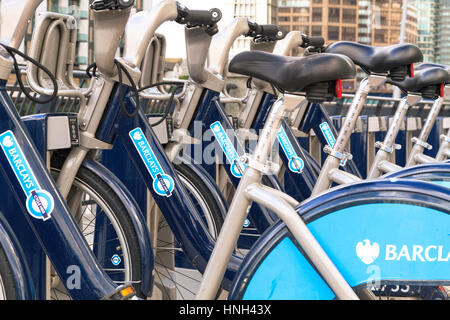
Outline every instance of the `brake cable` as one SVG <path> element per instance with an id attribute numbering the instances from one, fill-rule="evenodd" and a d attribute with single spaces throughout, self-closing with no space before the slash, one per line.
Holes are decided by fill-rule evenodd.
<path id="1" fill-rule="evenodd" d="M 114 62 L 118 70 L 118 78 L 120 98 L 120 102 L 122 111 L 127 117 L 132 118 L 136 116 L 140 108 L 140 103 L 139 92 L 151 88 L 164 85 L 173 85 L 176 87 L 172 92 L 163 116 L 160 120 L 155 123 L 151 124 L 151 127 L 155 127 L 167 119 L 170 111 L 170 107 L 172 104 L 175 97 L 176 89 L 184 85 L 179 82 L 171 81 L 165 81 L 152 84 L 144 87 L 138 88 L 135 83 L 127 69 L 123 67 L 119 61 L 115 60 Z M 132 90 L 134 91 L 136 100 L 136 108 L 133 113 L 129 113 L 125 106 L 124 101 L 123 88 L 122 90 L 123 79 L 122 70 L 130 82 Z M 96 76 L 97 66 L 95 62 L 88 66 L 86 70 L 86 74 L 90 77 Z"/>
<path id="2" fill-rule="evenodd" d="M 164 85 L 171 85 L 176 87 L 172 90 L 171 95 L 169 99 L 162 118 L 155 123 L 150 126 L 155 127 L 161 123 L 165 120 L 166 120 L 171 110 L 171 106 L 175 97 L 176 91 L 176 90 L 184 85 L 179 82 L 171 81 L 162 81 L 164 82 L 160 82 L 143 87 L 139 89 L 138 88 L 138 92 L 151 88 Z"/>
<path id="3" fill-rule="evenodd" d="M 18 83 L 21 89 L 27 98 L 33 102 L 40 104 L 45 104 L 49 103 L 57 97 L 58 89 L 58 85 L 55 77 L 48 68 L 41 64 L 37 61 L 23 53 L 15 48 L 6 45 L 2 43 L 0 44 L 9 54 L 13 60 L 14 66 L 14 71 L 16 75 Z M 47 99 L 38 99 L 31 96 L 27 91 L 21 77 L 21 72 L 17 60 L 15 56 L 16 54 L 20 56 L 24 59 L 30 62 L 46 73 L 49 77 L 52 82 L 53 86 L 53 92 L 51 96 Z"/>

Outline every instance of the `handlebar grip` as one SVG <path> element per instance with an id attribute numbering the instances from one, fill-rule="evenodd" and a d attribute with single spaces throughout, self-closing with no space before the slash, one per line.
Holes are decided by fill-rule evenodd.
<path id="1" fill-rule="evenodd" d="M 222 18 L 222 13 L 218 8 L 214 8 L 209 10 L 184 10 L 184 14 L 181 18 L 181 22 L 187 24 L 191 26 L 197 26 L 201 25 L 210 26 L 216 25 Z"/>
<path id="2" fill-rule="evenodd" d="M 310 36 L 309 39 L 308 45 L 312 47 L 320 48 L 323 47 L 323 46 L 325 42 L 323 37 L 319 36 Z"/>
<path id="3" fill-rule="evenodd" d="M 258 35 L 275 39 L 280 40 L 284 39 L 286 35 L 286 33 L 281 29 L 277 26 L 272 24 L 267 24 L 263 25 L 259 25 L 259 29 Z"/>

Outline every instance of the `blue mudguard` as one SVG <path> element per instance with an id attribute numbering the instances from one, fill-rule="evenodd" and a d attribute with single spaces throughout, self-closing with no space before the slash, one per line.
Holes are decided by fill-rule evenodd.
<path id="1" fill-rule="evenodd" d="M 203 183 L 207 186 L 209 190 L 216 200 L 216 202 L 224 219 L 228 211 L 228 205 L 223 195 L 220 191 L 217 185 L 209 173 L 200 165 L 196 165 L 192 159 L 188 155 L 183 155 L 182 158 L 183 163 L 189 167 Z"/>
<path id="2" fill-rule="evenodd" d="M 434 184 L 413 180 L 401 180 L 393 181 L 385 179 L 346 186 L 337 187 L 326 193 L 300 204 L 296 209 L 318 241 L 350 285 L 356 290 L 385 284 L 450 285 L 450 271 L 448 267 L 450 256 L 450 242 L 448 234 L 450 227 L 450 195 L 447 188 Z M 300 300 L 321 299 L 332 299 L 336 296 L 311 264 L 301 248 L 283 223 L 279 222 L 264 233 L 244 260 L 229 295 L 230 299 L 296 299 Z"/>
<path id="3" fill-rule="evenodd" d="M 17 292 L 17 300 L 34 300 L 36 297 L 32 276 L 30 271 L 21 246 L 14 233 L 2 213 L 0 211 L 0 245 L 4 251 L 12 272 Z"/>
<path id="4" fill-rule="evenodd" d="M 146 296 L 151 296 L 153 285 L 153 276 L 152 274 L 154 266 L 153 248 L 149 232 L 146 226 L 146 221 L 144 216 L 138 205 L 128 190 L 118 178 L 108 169 L 97 161 L 91 160 L 87 160 L 83 162 L 82 166 L 91 171 L 106 183 L 114 192 L 118 196 L 125 207 L 132 222 L 140 245 L 141 262 L 142 266 L 142 279 L 141 290 Z"/>
<path id="5" fill-rule="evenodd" d="M 400 170 L 396 172 L 388 174 L 383 177 L 387 178 L 406 178 L 427 181 L 445 186 L 450 187 L 450 163 L 437 163 L 435 164 L 426 164 L 414 166 Z"/>

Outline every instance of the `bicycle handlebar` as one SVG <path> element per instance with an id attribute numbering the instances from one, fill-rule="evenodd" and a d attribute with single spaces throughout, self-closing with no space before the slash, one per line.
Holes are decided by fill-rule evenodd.
<path id="1" fill-rule="evenodd" d="M 302 35 L 303 42 L 304 43 L 300 46 L 304 48 L 311 47 L 318 48 L 322 48 L 325 42 L 323 37 L 319 36 L 312 36 Z"/>
<path id="2" fill-rule="evenodd" d="M 269 40 L 281 40 L 285 38 L 286 34 L 282 29 L 277 26 L 272 24 L 268 24 L 260 25 L 254 22 L 248 22 L 248 23 L 250 31 L 247 35 L 248 36 L 258 38 L 265 38 Z"/>
<path id="3" fill-rule="evenodd" d="M 222 17 L 222 13 L 219 9 L 215 8 L 208 10 L 191 10 L 183 6 L 179 3 L 177 3 L 178 16 L 175 21 L 181 24 L 185 24 L 189 27 L 202 26 L 214 26 L 220 21 Z"/>
<path id="4" fill-rule="evenodd" d="M 134 0 L 90 0 L 90 8 L 94 10 L 108 10 L 125 9 L 132 6 L 134 2 Z"/>

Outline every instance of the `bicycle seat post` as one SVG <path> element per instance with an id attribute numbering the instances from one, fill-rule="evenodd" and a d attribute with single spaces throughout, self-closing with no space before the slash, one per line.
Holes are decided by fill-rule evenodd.
<path id="1" fill-rule="evenodd" d="M 445 85 L 442 91 L 443 95 L 435 100 L 433 104 L 430 109 L 428 116 L 418 138 L 413 138 L 414 146 L 412 149 L 407 162 L 406 167 L 412 166 L 417 164 L 421 164 L 437 162 L 440 160 L 427 156 L 423 154 L 424 149 L 428 149 L 431 150 L 432 146 L 427 143 L 428 138 L 441 109 L 445 99 L 450 96 L 450 85 Z"/>
<path id="2" fill-rule="evenodd" d="M 383 75 L 376 75 L 372 74 L 362 80 L 350 106 L 339 134 L 333 147 L 326 149 L 328 154 L 329 154 L 324 164 L 312 194 L 315 195 L 328 189 L 333 181 L 339 183 L 344 183 L 360 181 L 358 177 L 346 173 L 338 169 L 341 161 L 343 161 L 346 154 L 345 149 L 364 105 L 368 95 L 372 89 L 386 82 L 387 78 Z"/>
<path id="3" fill-rule="evenodd" d="M 430 157 L 423 154 L 424 149 L 430 149 L 433 147 L 427 143 L 428 138 L 443 104 L 445 97 L 448 97 L 450 93 L 450 86 L 446 85 L 443 90 L 444 96 L 436 99 L 431 107 L 427 118 L 420 133 L 419 137 L 412 139 L 414 145 L 407 160 L 406 167 L 412 166 L 417 164 L 421 164 L 437 162 L 439 161 L 434 158 Z"/>
<path id="4" fill-rule="evenodd" d="M 403 121 L 410 106 L 417 104 L 422 98 L 420 95 L 414 94 L 409 94 L 401 100 L 397 108 L 391 124 L 384 140 L 382 143 L 378 143 L 375 145 L 379 148 L 368 174 L 367 179 L 372 179 L 377 178 L 385 172 L 394 171 L 400 168 L 398 166 L 388 161 L 390 156 L 396 149 L 395 140 L 400 129 Z"/>

